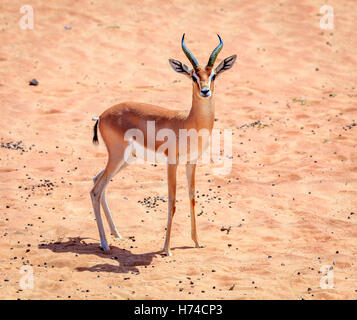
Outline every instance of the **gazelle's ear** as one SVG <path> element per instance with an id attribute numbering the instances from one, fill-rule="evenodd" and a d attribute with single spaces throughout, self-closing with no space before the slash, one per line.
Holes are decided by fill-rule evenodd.
<path id="1" fill-rule="evenodd" d="M 215 70 L 215 72 L 218 76 L 218 74 L 223 72 L 231 68 L 235 62 L 237 55 L 233 55 L 229 57 L 224 59 L 217 67 Z"/>
<path id="2" fill-rule="evenodd" d="M 190 76 L 191 69 L 187 66 L 181 62 L 177 60 L 173 59 L 169 59 L 169 62 L 171 66 L 176 72 L 181 73 L 187 76 Z"/>

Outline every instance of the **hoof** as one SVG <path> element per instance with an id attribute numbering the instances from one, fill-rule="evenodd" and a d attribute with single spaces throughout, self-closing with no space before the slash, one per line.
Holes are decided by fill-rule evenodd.
<path id="1" fill-rule="evenodd" d="M 163 249 L 163 255 L 168 256 L 172 256 L 172 254 L 170 250 Z"/>
<path id="2" fill-rule="evenodd" d="M 116 229 L 115 231 L 111 232 L 111 235 L 115 238 L 122 239 L 122 237 Z"/>
<path id="3" fill-rule="evenodd" d="M 198 242 L 197 243 L 197 239 L 196 242 L 194 239 L 195 247 L 196 248 L 200 248 L 203 246 L 200 246 Z"/>
<path id="4" fill-rule="evenodd" d="M 100 249 L 105 252 L 109 252 L 110 251 L 110 247 L 107 245 L 102 245 L 101 244 Z"/>

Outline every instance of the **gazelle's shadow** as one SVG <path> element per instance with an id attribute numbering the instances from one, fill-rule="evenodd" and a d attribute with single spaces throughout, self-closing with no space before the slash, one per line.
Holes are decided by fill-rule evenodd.
<path id="1" fill-rule="evenodd" d="M 120 264 L 117 266 L 109 263 L 99 264 L 89 267 L 77 267 L 76 271 L 107 272 L 119 273 L 138 272 L 137 266 L 149 266 L 153 259 L 153 257 L 161 253 L 161 251 L 145 253 L 143 254 L 134 254 L 127 250 L 112 246 L 110 252 L 106 253 L 100 250 L 99 243 L 85 243 L 85 238 L 75 237 L 63 242 L 54 242 L 46 244 L 40 244 L 37 248 L 50 250 L 56 253 L 72 252 L 81 255 L 95 255 L 105 259 L 109 259 Z"/>

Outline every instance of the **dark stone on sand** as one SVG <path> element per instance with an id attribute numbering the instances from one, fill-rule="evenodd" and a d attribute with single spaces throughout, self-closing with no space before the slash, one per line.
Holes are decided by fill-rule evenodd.
<path id="1" fill-rule="evenodd" d="M 36 79 L 31 79 L 33 80 L 29 81 L 29 85 L 37 86 L 39 83 Z"/>

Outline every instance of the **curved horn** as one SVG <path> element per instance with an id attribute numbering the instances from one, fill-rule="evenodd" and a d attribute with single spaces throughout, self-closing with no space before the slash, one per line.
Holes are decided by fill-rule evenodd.
<path id="1" fill-rule="evenodd" d="M 187 57 L 188 59 L 191 63 L 194 69 L 197 69 L 199 65 L 196 59 L 186 46 L 184 42 L 185 33 L 184 35 L 183 33 L 182 42 L 182 49 Z"/>
<path id="2" fill-rule="evenodd" d="M 212 52 L 207 65 L 209 67 L 213 67 L 214 64 L 218 55 L 221 50 L 223 46 L 223 42 L 218 33 L 217 35 L 220 41 L 220 43 Z"/>

